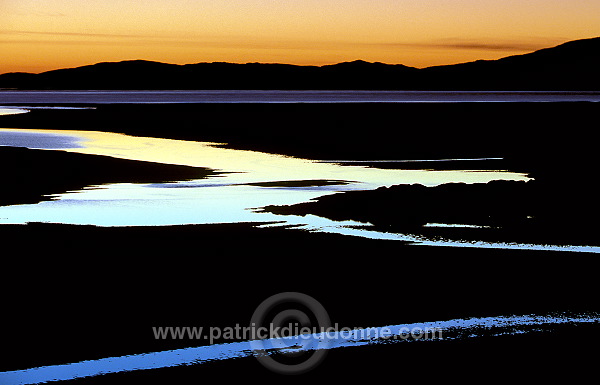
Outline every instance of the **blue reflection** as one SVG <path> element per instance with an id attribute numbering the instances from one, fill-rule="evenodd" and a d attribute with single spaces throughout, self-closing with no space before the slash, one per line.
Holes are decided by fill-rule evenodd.
<path id="1" fill-rule="evenodd" d="M 0 131 L 0 146 L 23 147 L 34 149 L 47 149 L 51 150 L 60 149 L 84 148 L 85 146 L 81 145 L 82 138 L 80 137 L 61 134 L 55 134 L 32 132 L 18 132 Z"/>

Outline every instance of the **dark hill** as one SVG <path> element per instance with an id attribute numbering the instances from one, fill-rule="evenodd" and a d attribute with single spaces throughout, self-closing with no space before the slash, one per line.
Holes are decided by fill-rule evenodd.
<path id="1" fill-rule="evenodd" d="M 449 89 L 454 89 L 464 87 L 471 89 L 505 89 L 556 90 L 600 90 L 600 76 L 598 72 L 600 65 L 600 38 L 594 38 L 569 42 L 553 48 L 547 48 L 527 54 L 512 56 L 493 61 L 487 61 L 481 60 L 473 62 L 448 66 L 431 67 L 422 70 L 423 80 L 431 86 L 437 84 Z"/>
<path id="2" fill-rule="evenodd" d="M 397 64 L 371 63 L 360 60 L 318 67 L 280 64 L 249 63 L 245 64 L 221 63 L 203 63 L 179 65 L 147 61 L 128 61 L 113 63 L 103 63 L 75 68 L 50 71 L 38 74 L 12 73 L 0 75 L 0 88 L 35 89 L 276 89 L 331 89 L 432 90 L 600 90 L 600 79 L 597 68 L 600 68 L 600 37 L 572 42 L 522 55 L 508 57 L 492 61 L 478 61 L 460 64 L 419 69 Z"/>

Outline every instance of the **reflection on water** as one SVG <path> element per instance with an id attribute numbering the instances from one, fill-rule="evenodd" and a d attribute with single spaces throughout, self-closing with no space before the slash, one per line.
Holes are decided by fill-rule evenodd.
<path id="1" fill-rule="evenodd" d="M 30 112 L 26 109 L 18 108 L 0 108 L 0 116 L 5 115 L 9 115 L 20 114 Z"/>
<path id="2" fill-rule="evenodd" d="M 14 130 L 8 131 L 1 131 L 0 146 L 25 147 L 32 149 L 66 149 L 83 148 L 85 147 L 78 143 L 82 140 L 80 137 L 61 134 L 55 134 L 43 132 L 30 132 Z"/>
<path id="3" fill-rule="evenodd" d="M 453 182 L 484 183 L 494 180 L 529 180 L 524 174 L 501 171 L 477 171 L 461 170 L 443 171 L 378 169 L 352 165 L 346 166 L 264 153 L 221 148 L 209 143 L 154 138 L 134 137 L 121 134 L 100 132 L 2 129 L 0 133 L 0 145 L 53 149 L 60 148 L 66 151 L 172 164 L 205 167 L 226 172 L 206 179 L 173 183 L 145 184 L 118 184 L 98 186 L 54 196 L 53 200 L 31 205 L 0 207 L 0 223 L 49 222 L 71 224 L 87 224 L 103 226 L 137 226 L 253 222 L 274 222 L 287 225 L 297 225 L 304 229 L 381 239 L 394 239 L 432 245 L 436 242 L 399 234 L 386 234 L 364 229 L 364 224 L 352 221 L 338 222 L 315 216 L 282 216 L 255 210 L 268 205 L 288 205 L 307 201 L 324 195 L 351 190 L 364 190 L 393 185 L 417 183 L 430 186 Z M 486 247 L 482 244 L 460 244 L 454 242 L 453 246 Z M 504 244 L 490 247 L 516 248 L 521 246 Z M 524 248 L 536 248 L 531 245 L 523 245 Z"/>
<path id="4" fill-rule="evenodd" d="M 466 171 L 462 170 L 444 171 L 376 169 L 360 166 L 347 166 L 250 151 L 221 148 L 212 143 L 153 138 L 137 137 L 113 133 L 85 131 L 0 129 L 0 145 L 43 148 L 44 142 L 39 138 L 47 138 L 51 135 L 67 137 L 72 144 L 72 148 L 62 147 L 66 151 L 88 154 L 103 155 L 126 159 L 210 168 L 231 173 L 210 180 L 219 183 L 235 184 L 262 183 L 278 181 L 302 181 L 307 180 L 348 181 L 354 182 L 342 188 L 338 186 L 335 190 L 354 189 L 369 189 L 403 183 L 418 183 L 429 186 L 452 182 L 483 183 L 493 180 L 529 180 L 524 174 L 498 171 Z M 24 132 L 30 135 L 31 143 L 27 146 L 22 140 Z M 184 184 L 180 182 L 179 186 L 193 186 L 194 182 Z M 302 190 L 301 186 L 292 189 L 287 192 Z M 198 182 L 206 185 L 206 179 Z M 327 191 L 329 186 L 322 186 Z"/>
<path id="5" fill-rule="evenodd" d="M 574 331 L 579 328 L 600 323 L 600 314 L 593 312 L 581 314 L 521 315 L 456 319 L 439 321 L 392 325 L 380 327 L 373 326 L 351 331 L 338 330 L 299 335 L 275 337 L 258 341 L 242 341 L 183 348 L 171 350 L 104 358 L 0 373 L 0 379 L 4 385 L 15 385 L 45 383 L 55 381 L 66 381 L 99 376 L 109 374 L 165 368 L 187 365 L 199 365 L 222 360 L 228 360 L 255 356 L 257 349 L 266 352 L 288 350 L 295 352 L 363 347 L 379 344 L 390 344 L 442 340 L 451 341 L 498 336 L 520 335 L 548 330 L 561 326 L 570 328 Z"/>

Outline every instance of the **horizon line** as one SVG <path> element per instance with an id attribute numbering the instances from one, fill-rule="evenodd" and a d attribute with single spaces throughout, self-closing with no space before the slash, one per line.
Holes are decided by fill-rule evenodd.
<path id="1" fill-rule="evenodd" d="M 520 54 L 509 55 L 496 59 L 476 59 L 474 60 L 448 64 L 444 64 L 422 67 L 414 67 L 399 63 L 388 63 L 377 61 L 372 62 L 361 59 L 357 59 L 349 61 L 336 62 L 318 65 L 314 64 L 296 64 L 280 62 L 242 62 L 210 61 L 186 63 L 182 64 L 172 63 L 146 59 L 129 59 L 114 61 L 102 61 L 91 64 L 86 64 L 78 66 L 58 68 L 39 72 L 35 72 L 13 71 L 0 74 L 0 76 L 10 74 L 27 74 L 38 75 L 54 71 L 75 69 L 93 66 L 103 64 L 111 64 L 135 62 L 141 62 L 161 64 L 184 67 L 183 66 L 203 64 L 220 64 L 243 65 L 259 64 L 260 65 L 276 65 L 311 68 L 320 68 L 344 64 L 356 63 L 377 64 L 389 66 L 402 66 L 411 69 L 420 70 L 450 66 L 479 62 L 492 62 L 512 57 L 518 57 L 549 49 L 557 48 L 571 43 L 597 39 L 600 39 L 600 36 L 567 41 L 553 46 L 545 47 Z"/>
<path id="2" fill-rule="evenodd" d="M 571 43 L 576 42 L 596 39 L 600 39 L 600 36 L 595 37 L 572 40 L 553 46 L 530 51 L 525 53 L 506 56 L 496 59 L 478 59 L 474 60 L 449 64 L 445 64 L 422 67 L 414 67 L 399 63 L 386 63 L 378 61 L 371 62 L 363 59 L 357 59 L 349 61 L 335 62 L 328 64 L 314 65 L 316 64 L 296 64 L 280 62 L 244 62 L 208 61 L 195 62 L 182 64 L 173 63 L 144 59 L 129 59 L 114 61 L 102 61 L 91 64 L 86 64 L 78 66 L 70 67 L 57 68 L 45 71 L 36 72 L 13 71 L 0 74 L 0 75 L 15 74 L 30 74 L 37 75 L 60 70 L 66 70 L 86 67 L 103 64 L 110 64 L 136 62 L 141 62 L 161 64 L 184 67 L 183 66 L 203 64 L 221 64 L 244 65 L 258 64 L 261 65 L 278 65 L 311 68 L 309 67 L 320 68 L 338 65 L 355 63 L 378 64 L 390 66 L 402 66 L 411 69 L 421 70 L 425 69 L 450 66 L 478 62 L 492 62 L 506 58 L 526 55 L 543 50 L 555 48 Z"/>

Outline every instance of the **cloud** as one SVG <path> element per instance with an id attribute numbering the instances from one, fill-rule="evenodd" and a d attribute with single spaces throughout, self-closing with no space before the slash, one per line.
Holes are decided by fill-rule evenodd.
<path id="1" fill-rule="evenodd" d="M 55 32 L 33 31 L 12 30 L 8 31 L 0 31 L 0 34 L 6 34 L 29 35 L 34 35 L 57 36 L 65 36 L 88 37 L 92 37 L 115 38 L 131 38 L 142 37 L 144 36 L 134 35 L 112 34 L 86 33 L 66 32 Z"/>
<path id="2" fill-rule="evenodd" d="M 344 45 L 354 46 L 353 43 L 320 42 L 275 40 L 257 41 L 245 36 L 191 36 L 187 37 L 179 36 L 162 36 L 140 35 L 94 33 L 64 32 L 31 31 L 19 30 L 10 30 L 8 31 L 0 31 L 0 36 L 12 36 L 12 39 L 0 39 L 0 44 L 45 44 L 68 45 L 108 45 L 131 46 L 161 46 L 187 48 L 207 48 L 230 49 L 261 50 L 329 50 Z M 47 36 L 49 40 L 42 40 Z M 30 37 L 24 40 L 23 36 Z M 14 38 L 19 35 L 22 38 Z"/>
<path id="3" fill-rule="evenodd" d="M 521 40 L 481 40 L 449 38 L 425 42 L 373 42 L 361 43 L 350 41 L 305 41 L 273 40 L 257 41 L 245 36 L 161 36 L 80 32 L 60 32 L 16 30 L 0 31 L 0 36 L 5 35 L 38 36 L 38 39 L 30 38 L 22 40 L 15 39 L 11 40 L 5 39 L 0 40 L 2 44 L 36 43 L 74 45 L 109 45 L 132 46 L 161 46 L 202 49 L 203 48 L 261 50 L 279 51 L 284 50 L 303 50 L 317 51 L 337 49 L 346 50 L 355 50 L 361 47 L 376 47 L 381 49 L 410 48 L 425 50 L 434 49 L 509 52 L 530 52 L 553 46 L 566 41 L 568 39 L 546 38 L 525 38 Z M 42 37 L 55 38 L 42 41 Z"/>
<path id="4" fill-rule="evenodd" d="M 490 51 L 514 51 L 529 52 L 552 46 L 564 41 L 564 39 L 548 38 L 532 39 L 524 39 L 524 41 L 486 41 L 448 38 L 436 41 L 415 43 L 376 43 L 372 45 L 392 47 L 407 47 L 431 49 L 450 49 L 467 50 Z"/>

